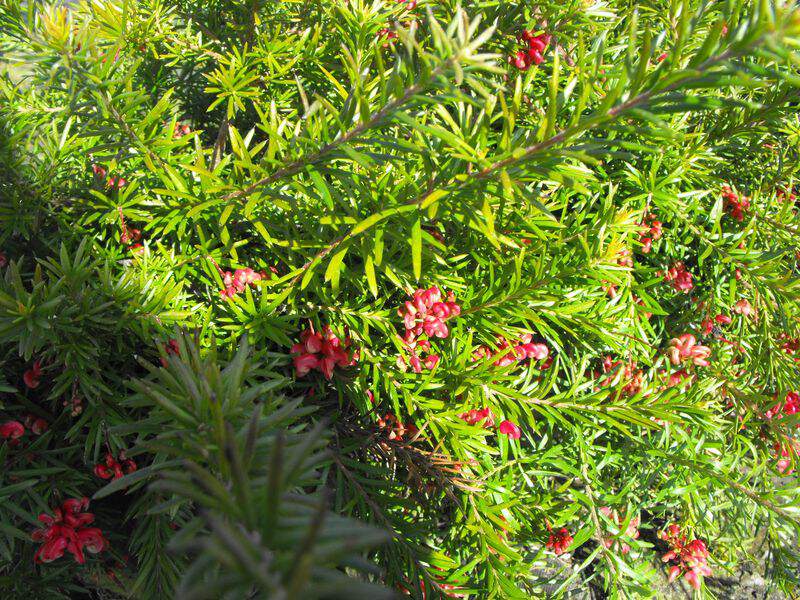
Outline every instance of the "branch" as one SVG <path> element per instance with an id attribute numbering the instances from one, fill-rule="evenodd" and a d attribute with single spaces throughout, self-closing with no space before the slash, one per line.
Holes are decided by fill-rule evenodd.
<path id="1" fill-rule="evenodd" d="M 296 173 L 311 164 L 315 163 L 340 146 L 349 142 L 382 122 L 386 117 L 409 101 L 412 97 L 421 92 L 426 87 L 426 83 L 418 82 L 405 90 L 402 95 L 386 105 L 369 119 L 351 129 L 335 140 L 323 146 L 313 153 L 299 157 L 267 177 L 261 179 L 243 189 L 232 192 L 223 197 L 223 200 L 241 200 L 249 196 L 262 187 Z M 441 75 L 448 66 L 460 59 L 460 53 L 448 59 L 431 72 L 429 80 L 432 80 Z"/>

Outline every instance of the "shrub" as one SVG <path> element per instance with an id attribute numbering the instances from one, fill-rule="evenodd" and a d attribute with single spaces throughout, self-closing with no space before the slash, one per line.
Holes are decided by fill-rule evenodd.
<path id="1" fill-rule="evenodd" d="M 95 0 L 62 5 L 2 0 L 0 12 L 0 349 L 3 359 L 0 381 L 0 583 L 5 597 L 268 598 L 444 597 L 515 598 L 564 595 L 579 587 L 607 597 L 645 597 L 691 587 L 704 594 L 744 563 L 756 562 L 772 585 L 792 594 L 800 573 L 797 461 L 800 260 L 796 198 L 800 19 L 792 6 L 776 2 L 545 2 L 535 6 L 486 2 L 180 2 Z"/>

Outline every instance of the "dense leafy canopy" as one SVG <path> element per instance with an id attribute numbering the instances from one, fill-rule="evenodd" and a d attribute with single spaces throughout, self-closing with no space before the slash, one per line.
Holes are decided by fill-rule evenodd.
<path id="1" fill-rule="evenodd" d="M 672 585 L 707 592 L 717 577 L 755 561 L 773 585 L 791 593 L 800 583 L 800 496 L 794 476 L 800 419 L 800 255 L 794 186 L 800 160 L 800 14 L 779 2 L 677 0 L 514 3 L 474 0 L 280 2 L 85 0 L 66 5 L 0 0 L 0 500 L 0 588 L 6 597 L 74 598 L 90 590 L 133 598 L 380 598 L 405 593 L 414 597 L 529 598 L 588 588 L 606 597 L 651 597 Z"/>

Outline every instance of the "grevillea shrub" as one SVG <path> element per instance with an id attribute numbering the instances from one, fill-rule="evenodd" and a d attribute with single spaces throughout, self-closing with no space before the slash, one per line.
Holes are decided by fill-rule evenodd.
<path id="1" fill-rule="evenodd" d="M 293 2 L 85 0 L 59 5 L 32 0 L 0 1 L 0 598 L 26 598 L 530 598 L 578 592 L 612 598 L 707 594 L 745 568 L 756 568 L 769 586 L 794 595 L 799 582 L 800 258 L 796 178 L 800 169 L 800 16 L 784 3 L 682 0 L 513 3 L 444 0 Z"/>

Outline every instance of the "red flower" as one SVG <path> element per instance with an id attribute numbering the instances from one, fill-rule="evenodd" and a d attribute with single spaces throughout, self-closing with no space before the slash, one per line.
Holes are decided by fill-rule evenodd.
<path id="1" fill-rule="evenodd" d="M 35 435 L 40 435 L 47 430 L 48 426 L 48 422 L 42 418 L 36 417 L 33 415 L 30 414 L 26 415 L 24 420 L 25 426 L 29 428 Z"/>
<path id="2" fill-rule="evenodd" d="M 613 361 L 611 356 L 606 356 L 603 361 L 602 365 L 603 373 L 610 376 L 600 381 L 600 387 L 607 387 L 619 383 L 623 383 L 622 394 L 626 396 L 633 396 L 640 392 L 645 382 L 644 377 L 644 372 L 637 368 L 637 363 L 630 361 L 624 363 L 620 360 Z M 599 376 L 596 372 L 594 376 Z"/>
<path id="3" fill-rule="evenodd" d="M 508 420 L 505 420 L 500 423 L 498 430 L 499 432 L 506 435 L 511 439 L 519 439 L 521 436 L 521 430 L 517 425 L 512 422 Z"/>
<path id="4" fill-rule="evenodd" d="M 137 466 L 134 460 L 124 458 L 124 453 L 119 453 L 119 460 L 114 457 L 111 453 L 107 453 L 105 459 L 105 464 L 99 464 L 95 466 L 93 471 L 95 475 L 103 479 L 118 479 L 137 470 Z"/>
<path id="5" fill-rule="evenodd" d="M 111 189 L 120 189 L 126 186 L 128 182 L 124 178 L 111 176 L 107 180 L 107 187 Z"/>
<path id="6" fill-rule="evenodd" d="M 704 335 L 708 335 L 711 334 L 715 326 L 714 321 L 710 318 L 706 316 L 701 323 L 701 325 Z"/>
<path id="7" fill-rule="evenodd" d="M 403 424 L 393 413 L 388 413 L 377 420 L 378 427 L 384 430 L 390 440 L 394 440 L 401 441 L 405 436 L 414 437 L 419 431 L 413 423 L 409 423 Z"/>
<path id="8" fill-rule="evenodd" d="M 106 169 L 101 166 L 96 164 L 92 164 L 92 170 L 95 176 L 96 176 L 100 179 L 104 179 L 105 178 L 107 173 Z"/>
<path id="9" fill-rule="evenodd" d="M 83 402 L 81 398 L 76 395 L 73 390 L 73 397 L 69 400 L 65 400 L 61 403 L 65 408 L 69 408 L 71 416 L 75 417 L 79 415 L 83 410 Z"/>
<path id="10" fill-rule="evenodd" d="M 514 64 L 518 69 L 522 70 L 526 70 L 529 66 L 528 61 L 528 57 L 525 51 L 519 51 L 515 52 L 515 54 L 509 57 L 509 62 Z"/>
<path id="11" fill-rule="evenodd" d="M 15 445 L 18 439 L 24 435 L 25 429 L 21 422 L 13 420 L 0 424 L 0 438 L 8 440 L 10 444 Z"/>
<path id="12" fill-rule="evenodd" d="M 540 361 L 539 360 L 547 361 L 549 358 L 549 349 L 545 344 L 541 343 L 532 342 L 533 336 L 529 333 L 521 336 L 517 342 L 513 344 L 513 351 L 508 351 L 512 346 L 505 338 L 498 337 L 497 342 L 497 350 L 493 352 L 488 346 L 479 346 L 473 353 L 472 359 L 475 361 L 490 357 L 496 357 L 493 362 L 494 366 L 503 367 L 511 365 L 528 359 Z M 544 364 L 539 367 L 543 370 L 550 366 Z"/>
<path id="13" fill-rule="evenodd" d="M 533 35 L 533 30 L 523 30 L 520 39 L 520 43 L 527 43 L 527 48 L 523 50 L 519 50 L 507 60 L 521 70 L 527 70 L 531 64 L 540 65 L 544 60 L 543 53 L 550 42 L 551 36 L 548 34 Z"/>
<path id="14" fill-rule="evenodd" d="M 699 589 L 702 577 L 711 575 L 712 571 L 707 563 L 708 553 L 705 543 L 701 540 L 695 539 L 687 542 L 686 536 L 682 534 L 680 527 L 676 524 L 672 524 L 664 530 L 658 533 L 658 537 L 667 542 L 670 548 L 662 557 L 663 562 L 676 562 L 669 570 L 669 582 L 673 581 L 682 574 L 685 580 L 695 589 Z"/>
<path id="15" fill-rule="evenodd" d="M 793 415 L 800 411 L 800 394 L 792 391 L 787 393 L 785 403 L 783 407 L 783 413 L 787 415 Z"/>
<path id="16" fill-rule="evenodd" d="M 314 332 L 311 328 L 301 333 L 300 342 L 293 345 L 290 351 L 294 355 L 293 360 L 297 377 L 301 377 L 315 369 L 320 370 L 327 379 L 331 380 L 335 367 L 346 367 L 354 365 L 357 359 L 357 351 L 350 353 L 349 348 L 352 342 L 348 336 L 343 343 L 332 331 L 327 325 L 321 333 Z"/>
<path id="17" fill-rule="evenodd" d="M 692 380 L 692 375 L 684 369 L 680 369 L 669 375 L 667 383 L 667 387 L 673 387 L 682 384 L 684 380 L 689 379 L 687 380 Z"/>
<path id="18" fill-rule="evenodd" d="M 662 224 L 654 214 L 646 214 L 643 219 L 640 225 L 644 230 L 641 234 L 639 240 L 642 245 L 642 253 L 649 253 L 652 248 L 652 243 L 662 237 Z"/>
<path id="19" fill-rule="evenodd" d="M 791 467 L 792 463 L 800 454 L 800 443 L 784 435 L 784 443 L 779 442 L 774 445 L 774 449 L 777 459 L 776 467 L 779 473 L 786 475 L 792 474 L 793 470 Z"/>
<path id="20" fill-rule="evenodd" d="M 725 202 L 725 207 L 731 217 L 732 218 L 740 222 L 744 220 L 744 212 L 750 209 L 750 204 L 749 197 L 741 196 L 728 185 L 723 185 L 722 192 L 722 196 Z"/>
<path id="21" fill-rule="evenodd" d="M 733 311 L 736 313 L 746 317 L 754 317 L 756 314 L 756 310 L 750 305 L 749 301 L 745 299 L 740 299 L 734 306 Z"/>
<path id="22" fill-rule="evenodd" d="M 191 129 L 189 125 L 185 124 L 182 125 L 178 123 L 176 123 L 173 130 L 173 138 L 180 138 L 191 133 Z"/>
<path id="23" fill-rule="evenodd" d="M 780 402 L 765 412 L 764 417 L 769 420 L 775 417 L 779 419 L 785 415 L 790 416 L 795 414 L 800 411 L 800 395 L 796 392 L 790 391 L 787 394 L 784 402 Z"/>
<path id="24" fill-rule="evenodd" d="M 481 424 L 486 429 L 494 427 L 494 417 L 489 407 L 486 407 L 480 410 L 476 409 L 472 409 L 464 413 L 458 414 L 459 418 L 463 420 L 470 425 L 477 425 Z"/>
<path id="25" fill-rule="evenodd" d="M 107 542 L 98 528 L 86 527 L 94 521 L 94 515 L 84 511 L 88 508 L 89 502 L 88 498 L 66 500 L 61 506 L 53 510 L 54 517 L 42 512 L 37 519 L 45 526 L 32 532 L 32 539 L 43 544 L 37 551 L 34 558 L 36 563 L 51 562 L 63 556 L 65 551 L 70 552 L 76 562 L 81 564 L 85 562 L 84 549 L 92 553 L 99 553 L 107 547 Z"/>
<path id="26" fill-rule="evenodd" d="M 39 386 L 40 382 L 41 370 L 40 361 L 36 360 L 33 364 L 31 368 L 25 371 L 23 375 L 23 380 L 26 386 L 31 389 L 34 389 Z"/>
<path id="27" fill-rule="evenodd" d="M 711 349 L 705 346 L 697 345 L 695 337 L 690 334 L 683 334 L 676 338 L 671 339 L 667 351 L 667 355 L 671 363 L 676 366 L 685 360 L 690 360 L 697 366 L 709 366 L 708 358 L 711 353 Z"/>
<path id="28" fill-rule="evenodd" d="M 6 254 L 4 252 L 0 252 L 0 268 L 4 268 L 7 265 L 8 261 Z"/>
<path id="29" fill-rule="evenodd" d="M 792 189 L 778 189 L 776 192 L 776 197 L 779 201 L 784 202 L 788 202 L 795 203 L 797 199 L 796 195 L 794 194 Z"/>
<path id="30" fill-rule="evenodd" d="M 293 357 L 293 361 L 297 377 L 303 377 L 312 370 L 319 368 L 319 360 L 316 355 L 307 353 Z"/>
<path id="31" fill-rule="evenodd" d="M 256 282 L 268 278 L 267 272 L 256 272 L 251 268 L 237 269 L 234 273 L 222 271 L 217 265 L 217 268 L 223 280 L 224 289 L 220 290 L 220 296 L 225 297 L 232 298 L 237 294 L 244 291 L 250 285 L 252 285 Z"/>
<path id="32" fill-rule="evenodd" d="M 173 339 L 169 339 L 164 345 L 165 353 L 169 356 L 179 356 L 180 349 L 177 340 Z M 163 367 L 167 367 L 167 362 L 164 358 L 160 358 L 161 363 Z"/>
<path id="33" fill-rule="evenodd" d="M 562 528 L 554 532 L 552 530 L 546 544 L 546 548 L 552 551 L 557 555 L 560 555 L 566 552 L 568 548 L 573 542 L 573 538 L 570 534 L 567 528 Z"/>
<path id="34" fill-rule="evenodd" d="M 378 38 L 385 38 L 385 41 L 381 44 L 384 48 L 388 47 L 394 43 L 394 40 L 398 38 L 398 34 L 394 31 L 387 28 L 382 28 L 377 32 Z"/>
<path id="35" fill-rule="evenodd" d="M 795 356 L 800 348 L 800 338 L 790 338 L 786 332 L 782 332 L 778 334 L 778 339 L 781 340 L 781 348 L 788 356 Z M 800 361 L 800 358 L 795 358 L 795 361 Z"/>
<path id="36" fill-rule="evenodd" d="M 692 275 L 686 268 L 682 261 L 677 261 L 664 275 L 664 280 L 671 283 L 672 287 L 677 291 L 688 292 L 694 287 L 692 280 Z"/>
<path id="37" fill-rule="evenodd" d="M 428 289 L 419 289 L 414 292 L 411 300 L 407 300 L 398 310 L 398 316 L 402 317 L 405 329 L 405 333 L 402 340 L 409 353 L 408 364 L 403 357 L 398 357 L 397 363 L 399 368 L 405 371 L 409 364 L 414 373 L 421 373 L 424 367 L 430 370 L 439 363 L 439 356 L 433 353 L 423 360 L 419 354 L 423 352 L 431 352 L 431 346 L 430 339 L 435 338 L 443 339 L 449 336 L 449 330 L 444 321 L 460 315 L 461 309 L 451 291 L 444 302 L 439 287 L 434 286 Z"/>
<path id="38" fill-rule="evenodd" d="M 440 361 L 440 356 L 433 354 L 431 354 L 424 359 L 423 363 L 426 369 L 433 370 Z"/>

